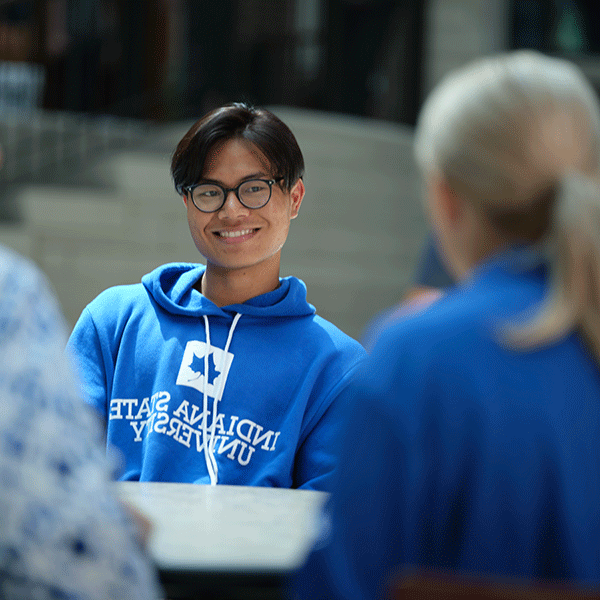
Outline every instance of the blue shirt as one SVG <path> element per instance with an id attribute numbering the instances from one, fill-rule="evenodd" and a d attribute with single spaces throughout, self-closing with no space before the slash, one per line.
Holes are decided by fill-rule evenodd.
<path id="1" fill-rule="evenodd" d="M 532 262 L 528 251 L 512 252 L 480 267 L 471 278 L 422 313 L 397 323 L 382 335 L 356 383 L 348 391 L 350 407 L 340 444 L 341 468 L 326 517 L 330 525 L 295 583 L 302 598 L 381 599 L 390 577 L 405 565 L 509 577 L 559 579 L 593 583 L 600 581 L 600 381 L 598 365 L 579 335 L 575 334 L 533 350 L 517 351 L 502 342 L 503 327 L 530 317 L 547 293 L 547 273 L 543 264 Z"/>

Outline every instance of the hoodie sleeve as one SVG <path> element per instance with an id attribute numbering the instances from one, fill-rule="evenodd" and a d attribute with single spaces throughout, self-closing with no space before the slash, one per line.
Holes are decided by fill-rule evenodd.
<path id="1" fill-rule="evenodd" d="M 84 309 L 72 332 L 67 345 L 67 351 L 71 355 L 75 368 L 79 375 L 84 399 L 100 413 L 105 421 L 108 419 L 107 408 L 107 399 L 108 395 L 107 384 L 107 368 L 104 353 L 98 332 L 89 307 Z"/>
<path id="2" fill-rule="evenodd" d="M 306 432 L 296 455 L 294 474 L 294 487 L 304 489 L 330 492 L 333 477 L 337 464 L 337 460 L 334 450 L 340 431 L 341 420 L 345 411 L 343 407 L 343 394 L 352 381 L 360 364 L 366 355 L 361 348 L 358 359 L 355 359 L 353 366 L 348 368 L 341 380 L 334 387 L 320 405 L 320 411 L 310 420 L 305 428 Z"/>

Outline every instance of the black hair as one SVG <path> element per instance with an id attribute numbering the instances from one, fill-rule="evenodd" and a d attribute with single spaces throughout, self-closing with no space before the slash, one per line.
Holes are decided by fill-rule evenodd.
<path id="1" fill-rule="evenodd" d="M 288 190 L 304 175 L 304 159 L 296 138 L 287 125 L 271 112 L 265 109 L 252 107 L 244 103 L 232 103 L 213 110 L 196 122 L 183 137 L 174 152 L 171 163 L 171 172 L 176 190 L 182 196 L 186 187 L 193 185 L 202 179 L 207 155 L 217 142 L 238 138 L 246 140 L 256 146 L 268 161 L 273 170 L 272 177 L 281 180 L 281 188 Z"/>

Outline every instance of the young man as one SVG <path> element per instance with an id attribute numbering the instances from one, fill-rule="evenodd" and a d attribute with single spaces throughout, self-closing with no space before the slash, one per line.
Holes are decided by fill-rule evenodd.
<path id="1" fill-rule="evenodd" d="M 279 279 L 280 257 L 292 219 L 296 217 L 304 196 L 302 153 L 290 129 L 271 112 L 234 103 L 211 112 L 191 127 L 174 152 L 171 168 L 176 189 L 185 204 L 192 238 L 207 264 L 165 264 L 143 278 L 141 284 L 113 287 L 100 294 L 82 313 L 68 344 L 81 366 L 86 396 L 106 419 L 108 443 L 122 450 L 124 465 L 120 479 L 251 485 L 327 490 L 335 464 L 331 448 L 337 427 L 334 404 L 365 354 L 361 346 L 318 315 L 307 301 L 305 284 L 293 277 Z"/>

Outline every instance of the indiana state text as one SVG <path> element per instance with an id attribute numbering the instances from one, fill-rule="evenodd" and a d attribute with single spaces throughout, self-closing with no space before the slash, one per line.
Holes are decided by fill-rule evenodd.
<path id="1" fill-rule="evenodd" d="M 274 451 L 280 432 L 270 430 L 264 431 L 264 427 L 247 418 L 242 419 L 238 416 L 218 413 L 213 420 L 210 410 L 204 411 L 196 404 L 183 400 L 175 410 L 170 410 L 171 395 L 166 390 L 142 399 L 112 399 L 110 403 L 109 420 L 126 420 L 132 428 L 133 442 L 140 442 L 153 432 L 171 437 L 176 441 L 188 448 L 194 448 L 198 452 L 204 452 L 203 432 L 206 422 L 206 432 L 211 452 L 224 453 L 231 461 L 237 459 L 240 464 L 244 465 L 248 464 L 257 447 L 267 451 Z"/>

